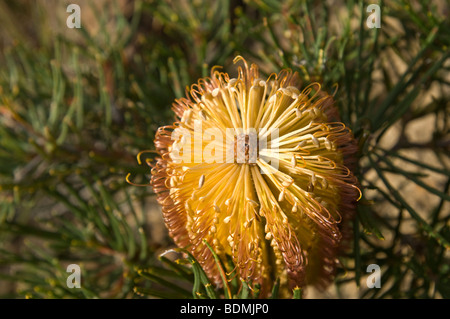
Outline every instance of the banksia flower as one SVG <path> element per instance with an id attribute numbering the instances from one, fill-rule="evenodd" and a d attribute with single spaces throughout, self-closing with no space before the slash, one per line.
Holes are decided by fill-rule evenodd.
<path id="1" fill-rule="evenodd" d="M 244 67 L 238 67 L 238 78 L 233 78 L 213 67 L 210 76 L 191 86 L 187 97 L 176 100 L 173 106 L 177 122 L 157 129 L 155 144 L 159 156 L 152 168 L 151 184 L 161 206 L 167 228 L 176 245 L 188 249 L 196 258 L 215 285 L 221 285 L 221 278 L 212 253 L 203 241 L 208 242 L 220 257 L 231 256 L 240 279 L 260 284 L 266 293 L 276 278 L 280 278 L 285 285 L 290 287 L 312 285 L 324 287 L 332 280 L 342 242 L 348 234 L 348 220 L 352 217 L 359 194 L 357 181 L 351 171 L 357 146 L 351 132 L 340 120 L 332 96 L 322 91 L 318 82 L 303 87 L 298 74 L 286 69 L 263 80 L 256 65 L 248 66 L 243 57 L 237 57 L 234 62 L 243 61 Z"/>

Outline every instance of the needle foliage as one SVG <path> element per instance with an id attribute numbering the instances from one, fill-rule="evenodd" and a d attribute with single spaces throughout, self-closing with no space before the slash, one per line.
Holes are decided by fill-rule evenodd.
<path id="1" fill-rule="evenodd" d="M 59 1 L 52 7 L 46 1 L 0 3 L 0 208 L 0 295 L 6 298 L 258 298 L 260 287 L 236 279 L 228 260 L 215 260 L 222 273 L 223 287 L 215 290 L 194 257 L 178 249 L 161 254 L 174 246 L 158 219 L 159 213 L 150 187 L 137 187 L 126 183 L 127 173 L 134 183 L 148 184 L 150 170 L 145 163 L 138 165 L 135 155 L 141 150 L 154 149 L 153 140 L 157 128 L 173 119 L 170 107 L 173 100 L 184 95 L 185 87 L 208 75 L 211 67 L 221 65 L 229 69 L 236 54 L 259 63 L 266 75 L 287 67 L 299 72 L 306 81 L 320 81 L 325 90 L 334 93 L 343 122 L 351 128 L 359 143 L 357 174 L 363 193 L 353 225 L 354 238 L 348 253 L 343 256 L 334 284 L 324 295 L 347 298 L 349 286 L 359 298 L 450 298 L 450 158 L 450 103 L 450 4 L 446 1 L 380 1 L 381 28 L 367 28 L 368 2 L 364 1 L 192 0 L 137 0 L 133 1 L 80 1 L 82 28 L 69 30 L 66 25 L 66 7 Z M 375 263 L 381 268 L 381 289 L 366 286 L 367 266 Z M 78 264 L 81 269 L 81 288 L 67 288 L 68 264 Z M 288 297 L 309 297 L 301 289 L 295 289 Z M 276 280 L 271 297 L 282 297 Z"/>

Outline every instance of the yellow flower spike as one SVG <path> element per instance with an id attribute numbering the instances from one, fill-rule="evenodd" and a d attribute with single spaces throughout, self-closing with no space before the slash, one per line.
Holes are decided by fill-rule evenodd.
<path id="1" fill-rule="evenodd" d="M 243 57 L 237 56 L 233 62 L 243 63 L 243 67 L 238 67 L 238 78 L 233 78 L 214 67 L 209 78 L 201 79 L 188 90 L 188 97 L 175 100 L 173 107 L 176 117 L 175 124 L 158 128 L 154 145 L 159 155 L 151 164 L 151 184 L 163 211 L 164 219 L 170 235 L 178 246 L 189 250 L 202 266 L 205 272 L 215 285 L 222 286 L 223 279 L 206 241 L 220 259 L 229 254 L 234 262 L 236 274 L 243 281 L 261 284 L 261 296 L 267 296 L 276 278 L 281 278 L 282 284 L 290 289 L 313 285 L 324 288 L 332 281 L 336 265 L 336 261 L 344 240 L 349 237 L 348 221 L 354 214 L 356 201 L 362 196 L 352 172 L 357 146 L 350 129 L 341 123 L 332 96 L 323 91 L 320 83 L 313 83 L 304 87 L 298 74 L 286 69 L 263 80 L 255 63 L 249 66 Z"/>

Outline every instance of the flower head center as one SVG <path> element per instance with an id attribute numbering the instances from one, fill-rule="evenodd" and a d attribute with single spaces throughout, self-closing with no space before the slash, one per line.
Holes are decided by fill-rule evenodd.
<path id="1" fill-rule="evenodd" d="M 235 136 L 234 145 L 235 162 L 239 163 L 251 164 L 255 165 L 259 157 L 259 148 L 258 137 L 256 132 L 251 132 L 247 134 L 245 133 L 241 133 Z"/>

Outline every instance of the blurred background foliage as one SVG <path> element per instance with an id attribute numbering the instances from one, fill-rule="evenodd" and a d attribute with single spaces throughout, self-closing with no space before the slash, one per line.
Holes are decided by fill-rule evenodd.
<path id="1" fill-rule="evenodd" d="M 354 238 L 350 251 L 342 259 L 334 284 L 324 293 L 308 288 L 304 297 L 347 298 L 450 298 L 450 207 L 449 203 L 450 167 L 449 109 L 450 83 L 450 5 L 448 1 L 373 1 L 381 6 L 381 28 L 370 29 L 366 26 L 368 1 L 187 0 L 107 1 L 22 1 L 0 1 L 0 223 L 0 293 L 3 298 L 203 298 L 258 298 L 258 288 L 230 276 L 225 289 L 214 290 L 190 255 L 184 257 L 177 251 L 160 255 L 172 246 L 150 187 L 136 187 L 126 183 L 125 177 L 129 172 L 134 183 L 148 184 L 149 168 L 136 162 L 136 153 L 152 148 L 155 129 L 174 120 L 170 108 L 173 99 L 184 95 L 186 86 L 209 74 L 211 66 L 220 65 L 233 74 L 232 60 L 238 54 L 260 65 L 266 75 L 287 67 L 299 72 L 306 82 L 321 81 L 325 90 L 332 92 L 338 87 L 336 99 L 343 121 L 350 126 L 359 142 L 359 165 L 356 172 L 364 193 L 353 224 Z M 81 29 L 70 29 L 66 27 L 67 7 L 71 2 L 81 6 Z M 369 289 L 366 284 L 368 264 L 378 264 L 382 270 L 381 289 Z M 67 265 L 76 263 L 82 268 L 81 289 L 67 288 Z M 274 283 L 273 297 L 278 297 L 278 285 Z"/>

